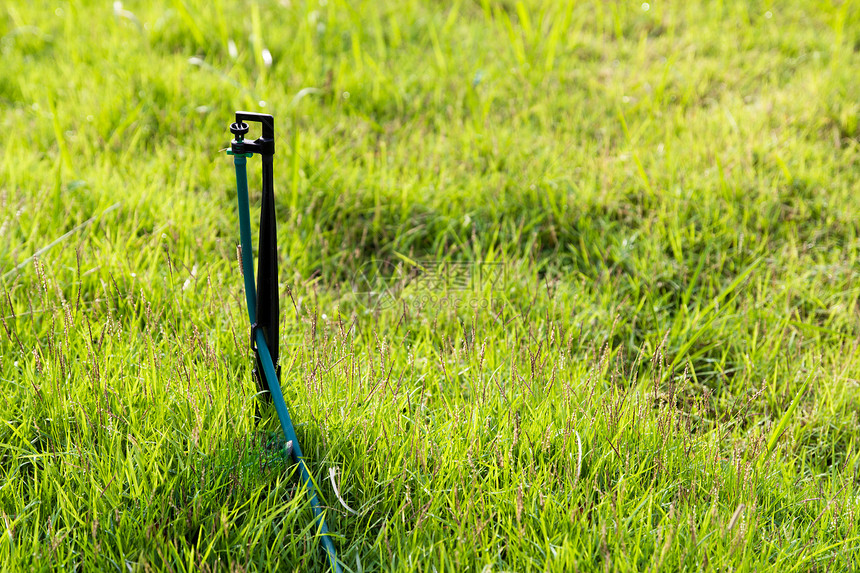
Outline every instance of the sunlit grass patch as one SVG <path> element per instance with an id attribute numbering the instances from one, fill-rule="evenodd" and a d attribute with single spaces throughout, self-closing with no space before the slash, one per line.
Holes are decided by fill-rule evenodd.
<path id="1" fill-rule="evenodd" d="M 9 5 L 0 15 L 0 122 L 7 136 L 0 154 L 0 562 L 5 569 L 180 570 L 326 570 L 295 469 L 283 459 L 274 411 L 258 421 L 236 246 L 238 234 L 227 128 L 237 108 L 273 113 L 277 122 L 275 168 L 280 250 L 283 390 L 348 570 L 852 570 L 857 552 L 858 271 L 858 8 L 856 3 L 558 3 L 552 2 L 354 3 L 318 2 Z M 257 171 L 251 158 L 251 203 L 259 201 Z"/>

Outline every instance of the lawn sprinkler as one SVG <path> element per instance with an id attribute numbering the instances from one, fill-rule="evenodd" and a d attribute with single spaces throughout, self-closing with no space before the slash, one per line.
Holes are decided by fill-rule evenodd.
<path id="1" fill-rule="evenodd" d="M 279 304 L 276 221 L 273 182 L 274 120 L 272 115 L 237 111 L 230 130 L 234 136 L 228 154 L 233 156 L 236 175 L 241 247 L 241 258 L 249 320 L 251 324 L 250 338 L 255 357 L 254 376 L 262 397 L 268 402 L 274 403 L 287 444 L 291 446 L 290 453 L 299 470 L 310 499 L 321 544 L 329 559 L 333 571 L 340 572 L 334 545 L 327 528 L 312 477 L 303 456 L 280 386 L 280 369 L 278 365 L 278 338 Z M 254 270 L 246 164 L 248 158 L 256 154 L 262 158 L 262 194 L 259 233 L 259 248 L 256 286 L 253 277 Z M 252 141 L 244 140 L 250 128 L 246 122 L 261 123 L 262 136 Z"/>

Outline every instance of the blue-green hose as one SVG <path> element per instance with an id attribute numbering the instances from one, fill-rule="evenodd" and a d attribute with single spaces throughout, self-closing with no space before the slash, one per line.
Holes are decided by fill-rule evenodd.
<path id="1" fill-rule="evenodd" d="M 242 268 L 244 277 L 246 299 L 250 323 L 254 324 L 256 320 L 256 290 L 253 277 L 254 275 L 253 254 L 250 223 L 250 215 L 246 166 L 246 157 L 239 155 L 234 155 L 234 163 L 236 175 L 240 230 Z"/>
<path id="2" fill-rule="evenodd" d="M 340 573 L 341 569 L 336 555 L 336 551 L 325 522 L 322 508 L 317 497 L 314 482 L 303 456 L 278 380 L 264 334 L 261 330 L 255 330 L 254 335 L 259 355 L 283 432 L 288 442 L 292 442 L 291 454 L 298 466 L 312 506 L 321 542 L 335 573 Z M 240 229 L 242 264 L 250 324 L 256 324 L 256 289 L 253 276 L 253 252 L 251 240 L 250 215 L 245 156 L 233 155 L 236 174 Z"/>

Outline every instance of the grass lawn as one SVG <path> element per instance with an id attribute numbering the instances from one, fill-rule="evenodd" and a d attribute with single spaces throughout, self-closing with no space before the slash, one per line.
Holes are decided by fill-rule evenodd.
<path id="1" fill-rule="evenodd" d="M 277 413 L 263 406 L 259 423 L 237 246 L 239 233 L 229 127 L 237 108 L 273 114 L 276 120 L 275 186 L 280 240 L 282 387 L 346 571 L 842 571 L 860 568 L 860 351 L 860 1 L 846 0 L 640 2 L 283 0 L 240 3 L 196 0 L 105 2 L 4 0 L 0 14 L 0 337 L 0 570 L 104 571 L 328 571 L 296 469 L 280 452 Z M 259 202 L 260 162 L 250 158 L 252 220 Z"/>

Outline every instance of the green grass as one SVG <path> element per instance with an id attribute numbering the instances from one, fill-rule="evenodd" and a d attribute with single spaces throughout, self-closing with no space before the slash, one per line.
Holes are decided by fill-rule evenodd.
<path id="1" fill-rule="evenodd" d="M 54 3 L 5 1 L 0 12 L 0 284 L 0 570 L 327 570 L 294 467 L 273 450 L 274 409 L 255 424 L 255 391 L 237 252 L 238 228 L 228 126 L 236 108 L 274 113 L 278 133 L 275 170 L 281 252 L 283 389 L 347 570 L 814 571 L 856 569 L 860 538 L 858 411 L 860 407 L 860 2 L 629 2 L 284 2 Z M 414 272 L 416 263 L 466 272 L 465 290 L 398 282 L 394 304 L 375 307 L 352 290 L 357 275 Z M 259 199 L 259 162 L 252 159 L 252 203 Z"/>

